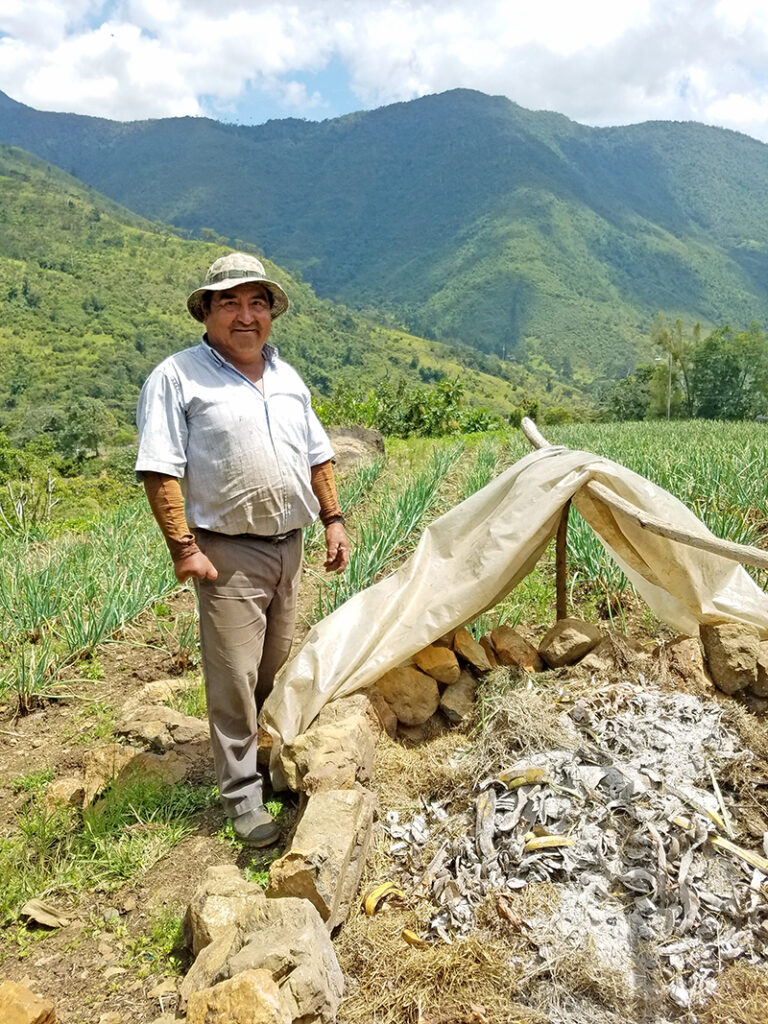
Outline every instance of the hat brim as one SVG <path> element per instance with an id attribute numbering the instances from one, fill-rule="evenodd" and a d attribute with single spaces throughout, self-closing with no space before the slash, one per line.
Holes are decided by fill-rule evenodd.
<path id="1" fill-rule="evenodd" d="M 271 314 L 273 320 L 282 315 L 289 307 L 289 298 L 278 283 L 272 280 L 251 275 L 245 277 L 228 279 L 202 286 L 191 293 L 187 299 L 187 308 L 193 318 L 200 322 L 204 322 L 205 314 L 203 303 L 203 296 L 205 292 L 229 290 L 246 283 L 256 283 L 261 284 L 270 291 L 273 300 Z"/>

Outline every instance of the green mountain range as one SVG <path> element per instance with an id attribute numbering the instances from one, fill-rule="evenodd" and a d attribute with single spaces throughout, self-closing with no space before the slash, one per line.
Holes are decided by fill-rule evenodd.
<path id="1" fill-rule="evenodd" d="M 223 244 L 182 239 L 166 226 L 143 219 L 38 158 L 13 147 L 0 145 L 0 428 L 18 445 L 54 433 L 59 440 L 77 419 L 101 418 L 106 439 L 117 432 L 129 442 L 139 390 L 150 369 L 166 355 L 197 342 L 202 332 L 186 311 L 186 295 L 200 284 L 206 267 L 225 250 Z M 455 347 L 422 339 L 316 297 L 310 286 L 265 259 L 266 270 L 283 283 L 291 299 L 291 311 L 275 323 L 272 340 L 319 396 L 403 381 L 460 378 L 468 403 L 508 415 L 537 389 L 534 380 L 519 368 L 468 350 L 457 354 Z M 553 388 L 550 403 L 576 398 L 573 388 Z"/>
<path id="2" fill-rule="evenodd" d="M 243 239 L 310 281 L 317 293 L 358 309 L 388 310 L 412 330 L 429 337 L 454 339 L 485 352 L 515 358 L 538 370 L 584 386 L 600 374 L 619 376 L 647 354 L 650 326 L 657 311 L 704 324 L 768 322 L 768 146 L 738 133 L 691 123 L 657 122 L 618 128 L 588 128 L 554 113 L 528 111 L 501 97 L 459 90 L 318 123 L 288 119 L 248 128 L 195 117 L 124 123 L 95 118 L 35 111 L 0 94 L 0 139 L 37 153 L 140 214 L 197 233 L 208 228 L 236 244 Z"/>

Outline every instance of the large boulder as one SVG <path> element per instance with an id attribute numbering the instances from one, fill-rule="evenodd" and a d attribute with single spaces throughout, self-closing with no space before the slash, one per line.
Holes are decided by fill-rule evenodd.
<path id="1" fill-rule="evenodd" d="M 726 694 L 732 694 L 756 686 L 758 682 L 758 671 L 757 664 L 760 641 L 759 632 L 755 627 L 741 623 L 720 623 L 712 625 L 704 624 L 700 625 L 700 634 L 710 674 L 715 685 Z"/>
<path id="2" fill-rule="evenodd" d="M 463 670 L 458 682 L 452 686 L 447 687 L 441 698 L 440 709 L 452 724 L 460 724 L 470 720 L 473 714 L 475 698 L 477 687 L 477 682 L 470 672 Z"/>
<path id="3" fill-rule="evenodd" d="M 243 946 L 228 962 L 230 976 L 249 970 L 267 969 L 279 987 L 282 1004 L 296 1024 L 333 1024 L 343 993 L 343 977 L 327 930 L 315 907 L 306 899 L 283 898 L 266 900 L 264 904 L 253 907 L 242 923 Z"/>
<path id="4" fill-rule="evenodd" d="M 210 988 L 206 988 L 192 994 L 189 999 L 186 1018 L 187 1024 L 292 1024 L 293 1019 L 283 1004 L 278 986 L 267 970 L 248 970 Z"/>
<path id="5" fill-rule="evenodd" d="M 759 651 L 757 661 L 757 680 L 751 684 L 749 688 L 752 694 L 761 698 L 768 698 L 768 641 L 764 641 L 759 644 Z"/>
<path id="6" fill-rule="evenodd" d="M 311 796 L 296 829 L 290 850 L 270 866 L 267 897 L 300 897 L 311 901 L 330 930 L 345 921 L 355 898 L 371 841 L 376 801 L 373 794 L 361 788 L 321 792 Z"/>
<path id="7" fill-rule="evenodd" d="M 427 721 L 438 708 L 440 697 L 437 682 L 430 676 L 411 666 L 402 666 L 389 671 L 377 681 L 376 687 L 390 706 L 400 723 L 408 726 L 419 725 Z"/>
<path id="8" fill-rule="evenodd" d="M 256 883 L 246 881 L 236 865 L 219 865 L 208 868 L 187 909 L 184 926 L 195 956 L 229 927 L 239 923 L 245 914 L 255 906 L 265 903 L 266 898 L 261 887 Z"/>
<path id="9" fill-rule="evenodd" d="M 179 694 L 190 688 L 190 682 L 177 678 L 171 679 L 156 680 L 145 684 L 135 691 L 122 704 L 122 717 L 125 718 L 139 708 L 151 705 L 170 703 Z"/>
<path id="10" fill-rule="evenodd" d="M 103 745 L 83 754 L 84 786 L 83 805 L 88 806 L 94 799 L 99 794 L 119 776 L 124 767 L 132 761 L 136 754 L 136 750 L 117 744 Z"/>
<path id="11" fill-rule="evenodd" d="M 162 752 L 179 745 L 207 743 L 209 738 L 208 723 L 161 705 L 149 705 L 136 708 L 121 720 L 116 729 L 116 733 L 132 741 L 144 744 L 157 751 Z"/>
<path id="12" fill-rule="evenodd" d="M 531 673 L 537 673 L 544 670 L 544 664 L 535 648 L 519 633 L 512 626 L 502 625 L 491 631 L 490 637 L 498 660 L 500 664 L 515 669 Z"/>
<path id="13" fill-rule="evenodd" d="M 337 473 L 343 475 L 361 464 L 367 463 L 384 454 L 385 448 L 383 437 L 380 431 L 373 428 L 367 428 L 358 426 L 330 428 L 328 432 L 334 452 L 334 466 Z"/>
<path id="14" fill-rule="evenodd" d="M 456 656 L 453 651 L 445 647 L 430 645 L 413 655 L 413 661 L 421 671 L 431 676 L 439 683 L 452 684 L 458 681 L 461 670 Z"/>
<path id="15" fill-rule="evenodd" d="M 483 647 L 475 641 L 468 629 L 464 628 L 456 631 L 453 640 L 453 648 L 456 654 L 478 672 L 489 672 L 492 666 Z"/>
<path id="16" fill-rule="evenodd" d="M 311 792 L 327 789 L 350 788 L 357 781 L 366 782 L 372 775 L 375 746 L 381 734 L 380 718 L 367 693 L 359 693 L 333 700 L 326 704 L 310 727 L 290 744 L 286 744 L 281 750 L 281 762 L 289 786 L 296 791 L 304 789 Z"/>
<path id="17" fill-rule="evenodd" d="M 701 644 L 698 637 L 678 636 L 654 648 L 653 658 L 662 676 L 668 676 L 674 683 L 688 691 L 698 694 L 712 693 L 712 681 L 706 671 Z"/>
<path id="18" fill-rule="evenodd" d="M 549 629 L 539 644 L 538 651 L 544 662 L 551 668 L 557 668 L 575 664 L 600 643 L 604 635 L 596 625 L 571 617 L 559 620 Z"/>
<path id="19" fill-rule="evenodd" d="M 0 985 L 0 1021 L 4 1024 L 56 1024 L 56 1017 L 54 1004 L 48 1000 L 34 993 L 27 988 L 12 981 L 3 981 Z"/>

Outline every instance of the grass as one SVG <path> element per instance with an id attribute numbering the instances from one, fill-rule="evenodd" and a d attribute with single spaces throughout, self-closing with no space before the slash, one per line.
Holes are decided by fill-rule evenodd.
<path id="1" fill-rule="evenodd" d="M 126 954 L 122 962 L 123 966 L 132 969 L 140 979 L 156 973 L 179 975 L 188 967 L 190 958 L 183 934 L 183 917 L 170 909 L 164 909 L 149 919 L 142 934 L 128 940 L 124 943 Z"/>
<path id="2" fill-rule="evenodd" d="M 450 448 L 435 448 L 425 469 L 416 478 L 408 478 L 402 488 L 393 495 L 387 495 L 363 523 L 359 525 L 346 572 L 322 583 L 318 596 L 317 619 L 326 616 L 355 594 L 374 583 L 378 577 L 393 568 L 395 563 L 413 543 L 412 539 L 417 529 L 435 504 L 440 487 L 447 474 L 463 453 L 463 447 L 455 445 Z"/>
<path id="3" fill-rule="evenodd" d="M 46 807 L 39 795 L 28 803 L 19 815 L 16 831 L 0 840 L 0 873 L 6 882 L 0 892 L 0 920 L 7 922 L 13 919 L 23 903 L 29 898 L 66 897 L 93 888 L 109 891 L 120 886 L 127 879 L 147 870 L 195 828 L 195 815 L 215 802 L 216 795 L 213 789 L 182 783 L 168 785 L 146 780 L 136 780 L 124 785 L 113 785 L 98 802 L 81 813 L 66 807 Z"/>

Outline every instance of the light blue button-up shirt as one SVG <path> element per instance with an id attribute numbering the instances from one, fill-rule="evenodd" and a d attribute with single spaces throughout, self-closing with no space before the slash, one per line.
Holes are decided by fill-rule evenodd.
<path id="1" fill-rule="evenodd" d="M 269 345 L 264 347 L 265 366 L 261 390 L 216 352 L 203 337 L 202 343 L 167 358 L 153 370 L 143 387 L 138 406 L 139 449 L 136 473 L 156 472 L 179 478 L 185 498 L 185 511 L 189 525 L 231 535 L 248 534 L 271 536 L 308 525 L 319 513 L 319 505 L 310 485 L 310 466 L 332 459 L 333 451 L 328 438 L 312 408 L 309 390 L 294 369 L 278 358 L 275 350 Z"/>

